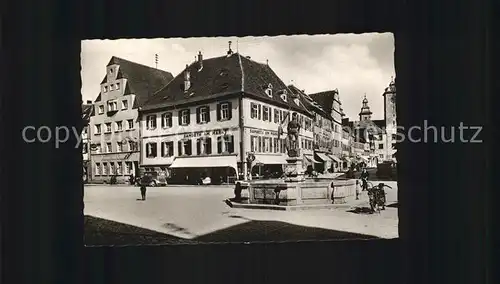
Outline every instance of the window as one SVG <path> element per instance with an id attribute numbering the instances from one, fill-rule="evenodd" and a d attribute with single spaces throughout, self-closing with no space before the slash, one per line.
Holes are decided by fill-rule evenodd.
<path id="1" fill-rule="evenodd" d="M 116 131 L 122 131 L 123 129 L 123 125 L 122 121 L 117 121 L 116 124 Z"/>
<path id="2" fill-rule="evenodd" d="M 384 149 L 384 145 L 383 144 L 379 144 L 379 148 L 378 146 L 379 149 Z"/>
<path id="3" fill-rule="evenodd" d="M 272 92 L 272 86 L 271 85 L 268 86 L 271 86 L 271 87 L 268 87 L 265 91 L 265 92 L 268 97 L 272 97 L 273 91 Z"/>
<path id="4" fill-rule="evenodd" d="M 258 108 L 257 119 L 259 119 L 260 121 L 261 117 L 261 113 L 262 105 L 258 104 Z"/>
<path id="5" fill-rule="evenodd" d="M 192 155 L 192 141 L 187 139 L 186 140 L 182 140 L 178 142 L 178 148 L 179 155 Z"/>
<path id="6" fill-rule="evenodd" d="M 196 110 L 197 114 L 196 112 L 197 123 L 200 124 L 208 123 L 210 120 L 209 106 L 203 106 L 202 107 L 198 107 Z"/>
<path id="7" fill-rule="evenodd" d="M 86 143 L 82 145 L 82 153 L 84 154 L 88 153 L 88 144 Z"/>
<path id="8" fill-rule="evenodd" d="M 174 155 L 174 151 L 173 146 L 174 146 L 173 141 L 167 141 L 161 143 L 161 156 L 164 157 L 170 157 Z"/>
<path id="9" fill-rule="evenodd" d="M 155 129 L 156 127 L 156 115 L 148 115 L 146 121 L 146 128 L 149 130 Z"/>
<path id="10" fill-rule="evenodd" d="M 274 138 L 273 152 L 275 153 L 279 153 L 279 142 L 278 138 Z"/>
<path id="11" fill-rule="evenodd" d="M 111 142 L 107 142 L 109 143 L 106 143 L 106 151 L 107 153 L 111 153 L 112 151 L 112 146 Z"/>
<path id="12" fill-rule="evenodd" d="M 83 129 L 82 134 L 82 136 L 84 136 L 88 134 L 88 128 L 86 125 Z"/>
<path id="13" fill-rule="evenodd" d="M 100 163 L 96 163 L 95 166 L 95 175 L 100 175 L 101 173 L 101 165 Z"/>
<path id="14" fill-rule="evenodd" d="M 128 101 L 127 100 L 123 100 L 122 103 L 122 108 L 120 109 L 124 110 L 127 110 L 128 108 Z"/>
<path id="15" fill-rule="evenodd" d="M 224 136 L 219 136 L 218 139 L 217 147 L 218 149 L 218 153 L 234 153 L 234 137 L 231 135 L 226 135 Z"/>
<path id="16" fill-rule="evenodd" d="M 104 92 L 107 92 L 108 91 L 108 87 L 106 86 L 104 86 Z"/>
<path id="17" fill-rule="evenodd" d="M 116 174 L 116 170 L 115 165 L 113 162 L 110 162 L 110 169 L 109 174 L 112 175 Z"/>
<path id="18" fill-rule="evenodd" d="M 209 137 L 205 137 L 207 138 L 201 138 L 197 139 L 197 154 L 200 155 L 207 155 L 211 154 L 211 138 Z"/>
<path id="19" fill-rule="evenodd" d="M 261 107 L 263 108 L 263 116 L 262 114 L 263 121 L 269 121 L 270 119 L 269 107 L 265 106 Z"/>
<path id="20" fill-rule="evenodd" d="M 112 129 L 111 123 L 107 123 L 105 124 L 106 126 L 106 133 L 111 133 Z"/>
<path id="21" fill-rule="evenodd" d="M 161 122 L 162 128 L 167 128 L 172 127 L 172 113 L 168 112 L 169 113 L 165 113 L 162 115 L 162 119 Z"/>
<path id="22" fill-rule="evenodd" d="M 384 157 L 384 155 L 383 154 L 379 154 L 379 156 L 382 160 Z"/>
<path id="23" fill-rule="evenodd" d="M 271 138 L 265 137 L 264 140 L 264 152 L 268 153 L 271 152 Z"/>
<path id="24" fill-rule="evenodd" d="M 286 140 L 284 139 L 280 139 L 281 141 L 281 153 L 285 153 L 286 151 Z"/>
<path id="25" fill-rule="evenodd" d="M 107 175 L 109 171 L 108 170 L 108 165 L 107 163 L 103 163 L 102 172 L 103 175 Z"/>
<path id="26" fill-rule="evenodd" d="M 95 153 L 99 154 L 100 152 L 101 154 L 101 146 L 102 145 L 99 144 L 95 145 Z"/>
<path id="27" fill-rule="evenodd" d="M 132 162 L 125 162 L 125 174 L 131 174 L 132 172 Z"/>
<path id="28" fill-rule="evenodd" d="M 258 151 L 259 153 L 262 152 L 263 146 L 262 137 L 259 136 L 258 139 L 257 153 Z"/>
<path id="29" fill-rule="evenodd" d="M 116 89 L 119 90 L 120 88 L 120 83 L 118 83 L 120 82 L 116 83 Z"/>
<path id="30" fill-rule="evenodd" d="M 251 103 L 251 118 L 256 119 L 258 116 L 258 108 L 257 104 L 253 103 Z"/>
<path id="31" fill-rule="evenodd" d="M 111 101 L 113 102 L 108 102 L 108 111 L 116 111 L 118 110 L 117 103 L 116 101 Z"/>
<path id="32" fill-rule="evenodd" d="M 282 100 L 286 102 L 287 100 L 287 91 L 285 90 L 283 90 L 283 92 L 280 97 L 281 97 Z"/>
<path id="33" fill-rule="evenodd" d="M 129 119 L 128 121 L 127 119 L 127 129 L 132 130 L 130 129 L 134 129 L 134 121 L 133 119 Z"/>
<path id="34" fill-rule="evenodd" d="M 114 84 L 110 84 L 110 91 L 113 91 L 114 89 Z"/>
<path id="35" fill-rule="evenodd" d="M 103 105 L 99 105 L 98 108 L 98 114 L 103 114 L 104 112 L 104 106 Z"/>
<path id="36" fill-rule="evenodd" d="M 303 150 L 305 147 L 305 143 L 304 139 L 301 139 L 301 146 Z"/>
<path id="37" fill-rule="evenodd" d="M 129 151 L 136 151 L 136 146 L 134 145 L 136 145 L 134 141 L 129 141 L 128 144 L 129 147 Z"/>
<path id="38" fill-rule="evenodd" d="M 116 165 L 116 174 L 121 175 L 123 174 L 122 162 L 117 162 Z"/>
<path id="39" fill-rule="evenodd" d="M 250 151 L 253 152 L 257 152 L 258 148 L 257 150 L 257 137 L 255 136 L 251 136 L 250 139 Z"/>
<path id="40" fill-rule="evenodd" d="M 188 109 L 183 110 L 179 111 L 179 125 L 183 125 L 183 126 L 191 124 L 190 123 L 190 110 Z"/>
<path id="41" fill-rule="evenodd" d="M 157 143 L 151 142 L 146 144 L 146 157 L 151 158 L 157 157 Z"/>
<path id="42" fill-rule="evenodd" d="M 231 102 L 224 102 L 217 105 L 217 118 L 219 121 L 230 120 L 232 117 L 232 109 Z"/>
<path id="43" fill-rule="evenodd" d="M 101 134 L 101 126 L 100 124 L 96 124 L 95 127 L 95 133 L 96 135 Z"/>
<path id="44" fill-rule="evenodd" d="M 278 109 L 274 109 L 274 122 L 279 124 L 280 122 L 280 111 Z"/>
<path id="45" fill-rule="evenodd" d="M 117 142 L 117 152 L 122 152 L 123 150 L 123 146 L 122 142 Z"/>

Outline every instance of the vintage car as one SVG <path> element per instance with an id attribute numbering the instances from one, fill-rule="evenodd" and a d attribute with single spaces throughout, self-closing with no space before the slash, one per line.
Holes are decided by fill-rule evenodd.
<path id="1" fill-rule="evenodd" d="M 146 172 L 140 179 L 139 185 L 141 184 L 145 184 L 152 187 L 159 186 L 163 186 L 167 185 L 166 175 L 161 173 L 155 172 Z"/>

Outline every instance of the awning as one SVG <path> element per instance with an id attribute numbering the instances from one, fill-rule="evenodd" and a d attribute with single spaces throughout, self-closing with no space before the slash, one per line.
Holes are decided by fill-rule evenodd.
<path id="1" fill-rule="evenodd" d="M 340 158 L 339 158 L 334 155 L 326 155 L 329 157 L 334 161 L 338 162 L 336 163 L 340 163 L 342 162 Z"/>
<path id="2" fill-rule="evenodd" d="M 276 165 L 280 165 L 287 164 L 286 158 L 282 155 L 261 155 L 257 154 L 256 156 L 255 154 L 255 161 L 252 163 L 255 165 L 259 164 Z"/>
<path id="3" fill-rule="evenodd" d="M 316 153 L 316 154 L 322 161 L 327 162 L 327 161 L 331 161 L 331 157 L 330 159 L 326 154 L 320 153 Z"/>
<path id="4" fill-rule="evenodd" d="M 309 162 L 314 163 L 323 163 L 315 160 L 314 159 L 313 155 L 304 155 L 304 156 Z"/>
<path id="5" fill-rule="evenodd" d="M 236 156 L 232 155 L 233 156 L 219 156 L 197 157 L 177 157 L 170 166 L 169 168 L 194 168 L 215 167 L 229 167 L 234 168 L 237 172 L 237 161 Z"/>

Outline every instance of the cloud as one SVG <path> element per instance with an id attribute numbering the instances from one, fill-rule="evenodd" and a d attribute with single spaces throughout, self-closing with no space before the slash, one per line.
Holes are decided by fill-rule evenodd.
<path id="1" fill-rule="evenodd" d="M 251 56 L 252 60 L 264 63 L 268 60 L 271 68 L 289 85 L 293 79 L 295 85 L 309 93 L 338 88 L 344 111 L 350 119 L 357 119 L 365 92 L 375 119 L 383 119 L 383 92 L 390 80 L 391 76 L 395 76 L 394 65 L 394 39 L 391 33 L 371 33 L 365 34 L 317 35 L 313 36 L 306 35 L 271 37 L 253 37 L 231 38 L 218 37 L 206 38 L 110 40 L 94 40 L 82 42 L 82 93 L 85 100 L 93 100 L 99 92 L 99 84 L 105 74 L 105 66 L 113 55 L 154 67 L 154 53 L 159 55 L 158 68 L 171 72 L 174 76 L 183 70 L 186 64 L 192 63 L 199 50 L 203 53 L 204 59 L 224 55 L 229 47 L 228 41 L 232 41 L 231 48 L 246 56 Z"/>

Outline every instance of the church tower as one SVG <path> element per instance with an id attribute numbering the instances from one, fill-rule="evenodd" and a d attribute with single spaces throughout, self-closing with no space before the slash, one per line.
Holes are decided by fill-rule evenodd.
<path id="1" fill-rule="evenodd" d="M 372 119 L 371 118 L 372 113 L 369 106 L 368 105 L 368 101 L 365 94 L 363 101 L 362 102 L 362 106 L 361 110 L 359 114 L 360 122 L 364 121 L 368 121 Z"/>
<path id="2" fill-rule="evenodd" d="M 396 135 L 397 131 L 396 110 L 396 87 L 395 78 L 391 78 L 391 81 L 389 85 L 385 90 L 383 94 L 384 100 L 384 118 L 386 127 L 386 131 L 387 135 L 386 142 L 387 145 L 385 146 L 387 159 L 391 159 L 396 162 L 395 156 L 396 150 Z"/>

